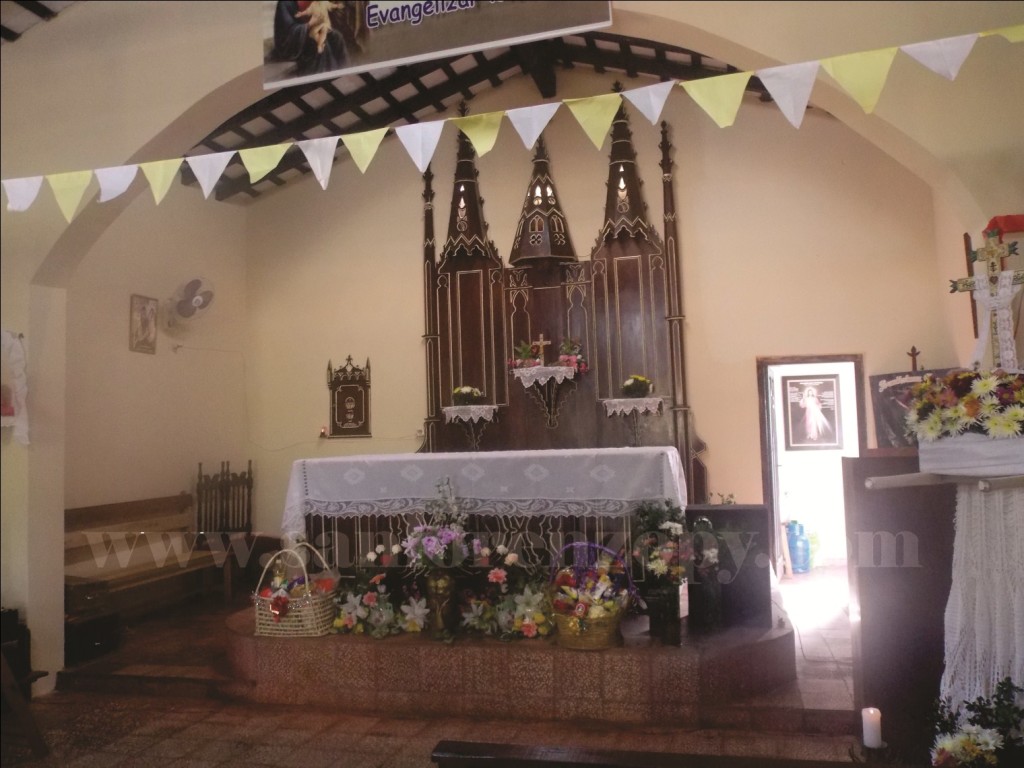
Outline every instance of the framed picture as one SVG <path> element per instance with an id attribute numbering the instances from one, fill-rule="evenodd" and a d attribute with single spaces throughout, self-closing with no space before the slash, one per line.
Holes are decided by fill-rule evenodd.
<path id="1" fill-rule="evenodd" d="M 916 438 L 907 434 L 905 421 L 912 397 L 912 393 L 914 386 L 924 380 L 926 375 L 931 374 L 941 378 L 953 369 L 934 369 L 873 375 L 869 377 L 875 425 L 876 440 L 879 448 L 892 447 L 913 447 L 917 445 Z"/>
<path id="2" fill-rule="evenodd" d="M 836 450 L 842 448 L 842 442 L 839 397 L 839 374 L 824 375 L 792 376 L 781 377 L 781 382 L 785 408 L 785 450 Z"/>
<path id="3" fill-rule="evenodd" d="M 129 346 L 130 351 L 151 354 L 156 354 L 158 299 L 132 294 L 130 302 Z"/>

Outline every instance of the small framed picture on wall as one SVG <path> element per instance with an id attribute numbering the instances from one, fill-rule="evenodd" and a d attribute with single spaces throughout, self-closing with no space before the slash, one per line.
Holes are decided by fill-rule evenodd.
<path id="1" fill-rule="evenodd" d="M 812 376 L 794 376 L 782 377 L 781 382 L 785 408 L 785 450 L 836 450 L 842 447 L 838 375 L 825 374 Z"/>
<path id="2" fill-rule="evenodd" d="M 158 301 L 154 298 L 132 294 L 130 302 L 129 342 L 129 351 L 151 354 L 156 354 Z"/>

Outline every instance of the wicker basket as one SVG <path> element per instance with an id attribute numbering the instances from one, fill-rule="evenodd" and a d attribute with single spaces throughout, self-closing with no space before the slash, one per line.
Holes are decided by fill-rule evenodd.
<path id="1" fill-rule="evenodd" d="M 594 619 L 578 619 L 571 615 L 556 613 L 553 616 L 557 630 L 556 641 L 559 646 L 576 650 L 601 650 L 621 645 L 622 639 L 619 631 L 623 610 L 612 615 Z"/>
<path id="2" fill-rule="evenodd" d="M 309 549 L 319 561 L 325 571 L 329 568 L 319 551 L 307 543 L 301 542 L 293 549 L 283 549 L 273 555 L 268 561 L 259 580 L 254 597 L 255 609 L 255 635 L 260 636 L 293 637 L 316 637 L 328 634 L 333 624 L 337 611 L 334 599 L 334 591 L 327 593 L 311 592 L 309 575 L 299 549 L 303 547 Z M 272 598 L 259 596 L 264 578 L 275 561 L 286 557 L 285 563 L 292 565 L 298 564 L 302 569 L 306 594 L 289 599 L 287 613 L 282 616 L 272 612 Z"/>
<path id="3" fill-rule="evenodd" d="M 617 611 L 597 618 L 587 618 L 554 611 L 553 617 L 557 630 L 555 638 L 559 646 L 576 650 L 602 650 L 621 644 L 620 623 L 635 590 L 627 568 L 623 568 L 627 584 L 626 590 L 617 600 L 619 607 Z M 562 548 L 552 563 L 551 578 L 551 589 L 554 594 L 556 577 L 561 570 L 568 570 L 560 567 L 570 553 L 573 561 L 571 569 L 586 568 L 594 564 L 601 557 L 609 557 L 621 567 L 622 563 L 620 556 L 611 550 L 591 542 L 574 542 Z"/>

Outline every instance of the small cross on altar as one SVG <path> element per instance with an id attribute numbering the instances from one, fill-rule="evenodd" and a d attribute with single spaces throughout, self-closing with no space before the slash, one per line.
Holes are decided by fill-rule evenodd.
<path id="1" fill-rule="evenodd" d="M 975 368 L 979 366 L 985 343 L 991 335 L 994 368 L 1003 367 L 1013 369 L 1017 367 L 1016 351 L 1014 345 L 1012 319 L 1010 315 L 1010 304 L 1020 285 L 1024 284 L 1024 270 L 1007 271 L 1003 269 L 1005 259 L 1017 253 L 1017 243 L 999 243 L 999 230 L 985 230 L 986 245 L 971 253 L 974 263 L 985 262 L 985 270 L 976 269 L 974 277 L 950 280 L 950 293 L 972 291 L 979 307 L 989 315 L 989 324 L 987 329 L 979 334 L 973 361 Z"/>
<path id="2" fill-rule="evenodd" d="M 915 373 L 918 369 L 918 361 L 917 359 L 920 354 L 920 351 L 916 349 L 916 346 L 912 345 L 911 350 L 906 354 L 911 357 L 912 362 L 912 366 L 911 371 Z"/>
<path id="3" fill-rule="evenodd" d="M 543 365 L 545 361 L 545 347 L 553 343 L 549 340 L 545 340 L 544 334 L 542 332 L 537 340 L 531 344 L 536 345 L 539 351 L 539 357 Z"/>

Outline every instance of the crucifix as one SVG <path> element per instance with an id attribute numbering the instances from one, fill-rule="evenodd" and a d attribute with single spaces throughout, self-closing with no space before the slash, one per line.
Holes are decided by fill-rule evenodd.
<path id="1" fill-rule="evenodd" d="M 545 347 L 553 343 L 549 340 L 545 340 L 544 334 L 541 333 L 538 340 L 531 343 L 538 348 L 539 353 L 539 357 L 543 365 L 545 361 Z"/>
<path id="2" fill-rule="evenodd" d="M 920 354 L 920 351 L 916 349 L 916 346 L 912 345 L 911 350 L 906 354 L 911 357 L 912 362 L 912 366 L 911 371 L 915 373 L 918 369 L 918 361 L 917 359 Z"/>
<path id="3" fill-rule="evenodd" d="M 975 267 L 975 276 L 950 281 L 950 293 L 971 291 L 977 306 L 989 316 L 987 324 L 979 323 L 979 331 L 972 362 L 975 368 L 979 367 L 985 344 L 991 335 L 993 361 L 993 368 L 1003 367 L 1016 370 L 1018 363 L 1014 343 L 1011 304 L 1014 296 L 1024 282 L 1024 270 L 1004 270 L 1005 259 L 1017 254 L 1017 242 L 1007 244 L 999 242 L 999 230 L 986 230 L 984 234 L 986 239 L 985 246 L 971 252 Z M 985 268 L 979 268 L 978 262 L 985 262 Z"/>

